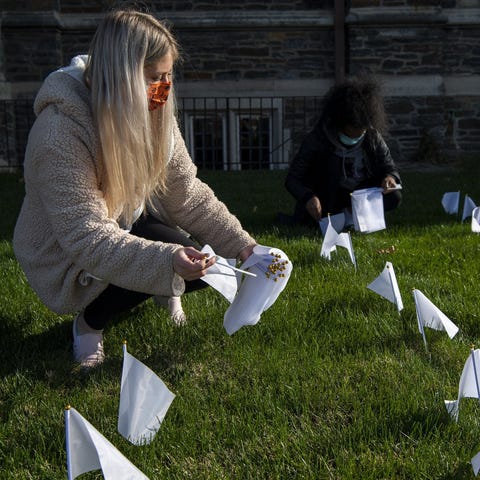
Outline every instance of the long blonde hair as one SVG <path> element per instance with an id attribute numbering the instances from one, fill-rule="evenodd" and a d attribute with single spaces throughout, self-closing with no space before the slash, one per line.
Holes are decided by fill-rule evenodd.
<path id="1" fill-rule="evenodd" d="M 144 202 L 148 205 L 156 192 L 166 190 L 166 166 L 172 142 L 172 135 L 175 118 L 175 98 L 172 85 L 168 101 L 162 108 L 149 112 L 147 102 L 144 68 L 170 53 L 174 62 L 179 58 L 178 44 L 165 25 L 148 14 L 132 10 L 118 10 L 107 13 L 97 30 L 92 41 L 85 77 L 91 89 L 93 117 L 98 130 L 101 148 L 101 161 L 100 184 L 110 216 L 120 218 L 127 224 L 131 223 L 135 209 Z"/>

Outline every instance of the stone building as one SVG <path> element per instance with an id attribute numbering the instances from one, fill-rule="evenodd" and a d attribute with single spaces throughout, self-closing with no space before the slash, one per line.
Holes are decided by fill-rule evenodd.
<path id="1" fill-rule="evenodd" d="M 324 93 L 338 79 L 345 75 L 368 71 L 376 75 L 382 83 L 390 122 L 388 142 L 398 161 L 434 161 L 446 156 L 480 152 L 480 0 L 247 0 L 243 2 L 228 0 L 148 1 L 152 13 L 170 24 L 183 49 L 183 61 L 175 72 L 181 124 L 194 160 L 200 167 L 221 169 L 282 168 L 287 166 L 303 137 L 313 125 Z M 75 54 L 86 53 L 90 39 L 102 14 L 111 2 L 88 0 L 3 0 L 0 27 L 0 165 L 9 166 L 20 163 L 29 126 L 33 120 L 32 99 L 46 74 L 67 63 Z"/>

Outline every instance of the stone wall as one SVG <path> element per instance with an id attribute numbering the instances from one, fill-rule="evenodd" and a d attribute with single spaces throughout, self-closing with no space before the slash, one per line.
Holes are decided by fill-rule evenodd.
<path id="1" fill-rule="evenodd" d="M 366 71 L 374 73 L 383 84 L 390 121 L 389 143 L 396 157 L 403 160 L 411 160 L 428 151 L 431 157 L 480 151 L 480 0 L 348 0 L 344 27 L 346 48 L 345 73 L 350 74 Z M 302 96 L 321 97 L 334 82 L 335 64 L 334 0 L 279 0 L 238 2 L 233 0 L 169 1 L 150 1 L 152 11 L 160 18 L 167 19 L 183 48 L 183 62 L 176 73 L 177 92 L 184 97 L 221 96 Z M 0 99 L 32 98 L 46 75 L 69 61 L 72 56 L 85 52 L 103 11 L 114 2 L 106 0 L 53 0 L 21 1 L 3 0 L 0 27 Z"/>

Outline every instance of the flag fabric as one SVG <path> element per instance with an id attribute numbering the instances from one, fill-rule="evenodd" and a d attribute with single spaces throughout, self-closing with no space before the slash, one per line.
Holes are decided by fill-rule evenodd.
<path id="1" fill-rule="evenodd" d="M 252 255 L 242 264 L 242 269 L 255 274 L 256 276 L 244 276 L 236 296 L 224 315 L 224 327 L 230 336 L 245 325 L 255 325 L 260 319 L 262 313 L 272 306 L 287 284 L 293 267 L 291 262 L 285 253 L 280 249 L 259 245 L 255 245 Z"/>
<path id="2" fill-rule="evenodd" d="M 462 222 L 467 218 L 471 216 L 473 211 L 476 207 L 476 205 L 471 198 L 467 195 L 465 195 L 463 211 L 462 216 Z"/>
<path id="3" fill-rule="evenodd" d="M 391 262 L 386 262 L 384 269 L 380 275 L 366 287 L 368 288 L 396 305 L 399 313 L 403 308 L 403 304 L 396 277 L 393 266 Z"/>
<path id="4" fill-rule="evenodd" d="M 105 480 L 149 480 L 146 476 L 125 457 L 80 414 L 73 408 L 68 408 L 65 412 L 67 467 L 68 480 L 73 480 L 84 473 L 96 470 L 102 470 Z"/>
<path id="5" fill-rule="evenodd" d="M 420 291 L 414 288 L 413 292 L 415 303 L 419 330 L 423 337 L 426 346 L 426 339 L 424 331 L 424 326 L 437 330 L 445 330 L 451 339 L 455 336 L 459 329 L 453 322 Z"/>
<path id="6" fill-rule="evenodd" d="M 231 303 L 235 297 L 238 289 L 239 277 L 228 265 L 233 267 L 236 263 L 235 259 L 226 259 L 215 254 L 212 248 L 208 244 L 203 247 L 201 251 L 211 257 L 216 257 L 216 263 L 207 269 L 207 273 L 201 279 L 219 292 Z"/>
<path id="7" fill-rule="evenodd" d="M 480 207 L 476 207 L 472 212 L 471 225 L 472 232 L 476 233 L 480 233 Z"/>
<path id="8" fill-rule="evenodd" d="M 455 421 L 458 421 L 459 407 L 461 397 L 476 398 L 480 399 L 480 349 L 472 349 L 469 356 L 466 361 L 460 378 L 458 396 L 457 400 L 452 401 L 448 400 L 444 401 L 448 412 Z"/>
<path id="9" fill-rule="evenodd" d="M 326 229 L 322 243 L 321 250 L 321 256 L 330 260 L 331 258 L 331 253 L 336 250 L 336 244 L 338 239 L 339 233 L 335 229 L 330 221 L 330 216 L 327 219 L 327 225 Z"/>
<path id="10" fill-rule="evenodd" d="M 329 223 L 337 233 L 341 233 L 343 229 L 346 225 L 346 218 L 345 213 L 338 213 L 340 214 L 330 215 L 324 217 L 319 221 L 319 225 L 323 236 L 327 235 L 326 234 L 327 228 Z"/>
<path id="11" fill-rule="evenodd" d="M 339 233 L 337 240 L 336 245 L 339 246 L 346 248 L 349 254 L 350 258 L 352 262 L 356 269 L 356 260 L 353 249 L 350 232 L 344 232 L 340 234 Z"/>
<path id="12" fill-rule="evenodd" d="M 475 477 L 476 475 L 477 477 L 479 470 L 480 472 L 480 453 L 479 451 L 471 460 L 471 462 Z"/>
<path id="13" fill-rule="evenodd" d="M 321 256 L 330 260 L 332 252 L 336 251 L 336 246 L 340 246 L 346 248 L 349 254 L 351 260 L 356 269 L 356 261 L 351 240 L 351 236 L 349 232 L 338 233 L 333 226 L 332 223 L 328 222 L 321 249 Z"/>
<path id="14" fill-rule="evenodd" d="M 447 192 L 443 195 L 441 203 L 446 213 L 451 214 L 457 214 L 458 212 L 460 196 L 460 191 L 456 192 Z"/>
<path id="15" fill-rule="evenodd" d="M 123 348 L 124 354 L 118 420 L 118 430 L 121 435 L 135 445 L 144 445 L 150 443 L 159 429 L 162 422 L 175 396 L 155 373 L 129 353 L 125 344 Z"/>
<path id="16" fill-rule="evenodd" d="M 352 212 L 354 224 L 356 230 L 365 233 L 370 233 L 385 229 L 386 227 L 384 215 L 383 196 L 383 192 L 382 188 L 374 187 L 375 188 L 370 188 L 353 191 L 351 195 L 352 205 Z"/>

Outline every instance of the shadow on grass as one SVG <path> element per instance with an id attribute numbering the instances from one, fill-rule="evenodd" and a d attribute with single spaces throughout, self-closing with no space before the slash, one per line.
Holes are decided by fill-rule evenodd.
<path id="1" fill-rule="evenodd" d="M 55 389 L 70 388 L 95 384 L 99 379 L 108 380 L 120 379 L 123 357 L 118 355 L 110 355 L 107 350 L 105 362 L 99 367 L 89 371 L 85 371 L 79 368 L 73 360 L 72 341 L 72 321 L 66 320 L 55 324 L 36 334 L 22 334 L 20 329 L 11 327 L 11 320 L 4 316 L 0 316 L 0 337 L 2 341 L 0 345 L 1 350 L 0 359 L 0 379 L 4 379 L 10 376 L 17 374 L 36 382 L 43 382 Z M 154 365 L 153 369 L 167 372 L 168 376 L 177 380 L 188 371 L 188 352 L 184 352 L 185 344 L 177 351 L 172 344 L 168 348 L 154 354 L 145 360 L 147 365 Z M 171 343 L 176 341 L 172 335 Z M 110 333 L 107 329 L 106 336 Z"/>

